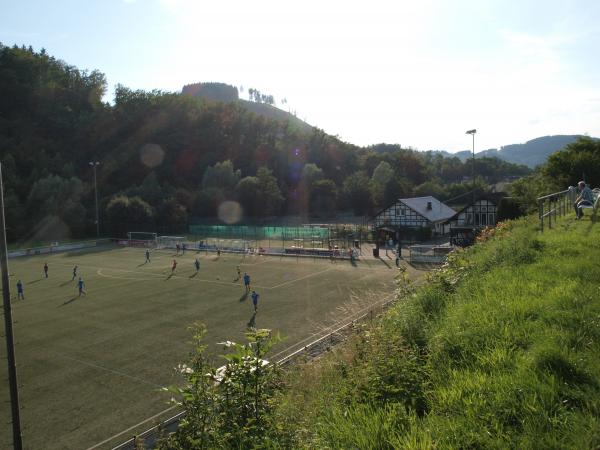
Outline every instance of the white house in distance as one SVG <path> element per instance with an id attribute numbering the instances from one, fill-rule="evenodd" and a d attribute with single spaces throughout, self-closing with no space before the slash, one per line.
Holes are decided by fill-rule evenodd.
<path id="1" fill-rule="evenodd" d="M 374 216 L 374 224 L 377 229 L 383 229 L 391 233 L 405 227 L 414 228 L 422 228 L 427 227 L 431 228 L 433 233 L 439 235 L 449 232 L 449 225 L 448 220 L 452 217 L 456 215 L 456 211 L 449 207 L 432 196 L 411 198 L 399 199 L 392 204 L 382 210 Z"/>

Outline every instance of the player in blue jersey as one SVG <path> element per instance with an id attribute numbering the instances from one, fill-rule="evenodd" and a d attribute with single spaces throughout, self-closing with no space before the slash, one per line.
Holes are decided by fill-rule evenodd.
<path id="1" fill-rule="evenodd" d="M 245 291 L 248 292 L 250 291 L 250 276 L 246 273 L 244 273 L 244 275 L 243 280 L 244 278 Z"/>
<path id="2" fill-rule="evenodd" d="M 80 276 L 78 282 L 78 287 L 79 297 L 83 296 L 81 295 L 86 295 L 85 286 L 85 284 L 82 278 Z"/>
<path id="3" fill-rule="evenodd" d="M 251 296 L 255 312 L 257 311 L 259 295 L 253 289 Z"/>
<path id="4" fill-rule="evenodd" d="M 24 300 L 24 289 L 22 281 L 19 279 L 17 282 L 17 298 L 20 299 Z"/>

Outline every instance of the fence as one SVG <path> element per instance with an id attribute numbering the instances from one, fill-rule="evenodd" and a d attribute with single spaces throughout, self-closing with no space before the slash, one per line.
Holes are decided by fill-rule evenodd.
<path id="1" fill-rule="evenodd" d="M 576 188 L 570 187 L 569 189 L 544 196 L 537 199 L 538 203 L 538 212 L 540 224 L 540 229 L 543 233 L 546 221 L 548 228 L 552 228 L 552 218 L 556 223 L 557 217 L 564 216 L 573 206 L 577 193 Z"/>
<path id="2" fill-rule="evenodd" d="M 57 253 L 61 252 L 77 250 L 111 244 L 114 240 L 107 238 L 102 239 L 88 240 L 89 241 L 71 242 L 63 243 L 55 242 L 49 245 L 29 248 L 15 249 L 8 252 L 8 258 L 13 258 L 18 257 Z"/>
<path id="3" fill-rule="evenodd" d="M 409 263 L 443 264 L 447 258 L 449 253 L 454 250 L 454 247 L 446 245 L 414 245 L 409 247 Z"/>
<path id="4" fill-rule="evenodd" d="M 255 226 L 233 225 L 189 225 L 189 231 L 193 240 L 206 240 L 210 238 L 219 239 L 230 239 L 256 242 L 257 246 L 286 248 L 287 247 L 320 248 L 327 248 L 331 245 L 341 248 L 347 248 L 352 247 L 352 241 L 362 242 L 368 240 L 370 232 L 367 227 L 354 224 L 310 224 L 299 226 Z"/>

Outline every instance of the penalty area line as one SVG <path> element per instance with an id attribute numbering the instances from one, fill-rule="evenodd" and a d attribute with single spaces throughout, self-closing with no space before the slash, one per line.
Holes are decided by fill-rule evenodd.
<path id="1" fill-rule="evenodd" d="M 275 289 L 291 284 L 296 283 L 296 282 L 310 278 L 314 276 L 320 275 L 328 272 L 334 269 L 330 268 L 323 271 L 314 272 L 298 278 L 284 282 L 280 284 L 270 287 L 270 289 Z"/>

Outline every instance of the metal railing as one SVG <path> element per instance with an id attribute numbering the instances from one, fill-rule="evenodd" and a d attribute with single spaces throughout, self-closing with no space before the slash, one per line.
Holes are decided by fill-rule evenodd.
<path id="1" fill-rule="evenodd" d="M 566 215 L 568 211 L 572 209 L 577 193 L 576 189 L 573 187 L 566 190 L 550 194 L 537 199 L 538 205 L 538 212 L 540 224 L 540 229 L 543 233 L 545 226 L 552 229 L 553 218 L 555 223 L 558 217 Z"/>

